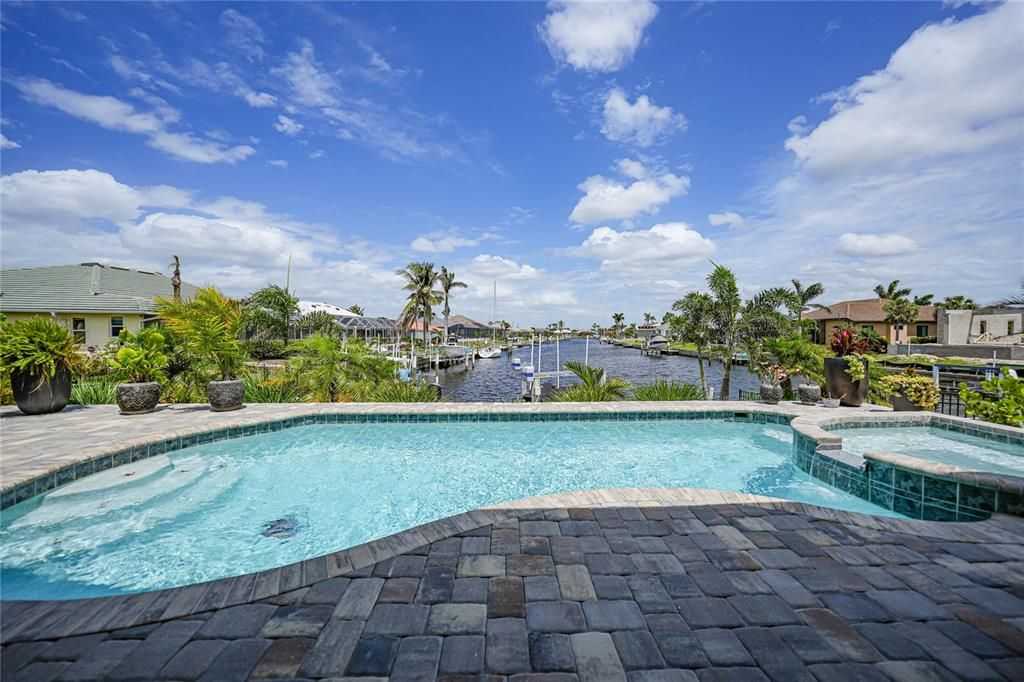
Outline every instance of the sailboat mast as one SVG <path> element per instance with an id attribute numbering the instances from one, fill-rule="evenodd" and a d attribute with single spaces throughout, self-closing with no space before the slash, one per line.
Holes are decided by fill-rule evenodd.
<path id="1" fill-rule="evenodd" d="M 496 337 L 495 326 L 497 324 L 496 317 L 496 280 L 494 280 L 493 283 L 492 311 L 491 315 L 492 337 L 492 345 L 494 342 Z"/>

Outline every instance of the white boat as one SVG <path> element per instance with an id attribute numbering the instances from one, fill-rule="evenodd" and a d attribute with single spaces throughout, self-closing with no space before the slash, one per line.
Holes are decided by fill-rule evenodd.
<path id="1" fill-rule="evenodd" d="M 452 336 L 443 344 L 434 347 L 440 353 L 445 357 L 450 358 L 460 358 L 466 356 L 469 351 L 468 347 L 459 342 L 458 337 Z"/>
<path id="2" fill-rule="evenodd" d="M 496 342 L 495 333 L 495 329 L 497 322 L 495 321 L 496 307 L 496 282 L 495 280 L 493 293 L 491 317 L 490 326 L 492 330 L 492 341 L 491 345 L 477 351 L 477 357 L 487 359 L 499 358 L 503 350 Z"/>
<path id="3" fill-rule="evenodd" d="M 666 337 L 659 335 L 655 335 L 650 338 L 646 345 L 646 349 L 657 350 L 663 350 L 667 348 L 669 343 Z"/>

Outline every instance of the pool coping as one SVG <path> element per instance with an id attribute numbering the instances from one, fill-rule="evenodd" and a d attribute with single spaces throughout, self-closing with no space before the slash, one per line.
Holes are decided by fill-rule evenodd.
<path id="1" fill-rule="evenodd" d="M 838 415 L 818 420 L 798 417 L 789 422 L 794 434 L 794 455 L 797 466 L 816 478 L 888 509 L 924 519 L 947 520 L 981 519 L 996 511 L 1024 517 L 1024 477 L 976 470 L 927 460 L 903 453 L 887 451 L 869 451 L 862 455 L 842 450 L 842 438 L 832 433 L 835 428 L 875 428 L 889 424 L 900 426 L 928 426 L 985 438 L 996 438 L 1001 442 L 1024 444 L 1024 429 L 928 412 L 891 412 L 863 418 L 853 415 Z"/>
<path id="2" fill-rule="evenodd" d="M 272 569 L 194 584 L 128 595 L 69 600 L 1 601 L 3 624 L 0 633 L 0 643 L 62 638 L 146 625 L 263 600 L 307 587 L 317 582 L 345 575 L 443 539 L 536 511 L 553 508 L 676 507 L 731 505 L 771 509 L 873 530 L 894 532 L 946 541 L 1017 542 L 1024 533 L 1024 520 L 997 514 L 984 521 L 966 523 L 913 520 L 875 516 L 751 494 L 689 488 L 614 488 L 544 495 L 505 502 L 436 520 L 357 546 Z"/>

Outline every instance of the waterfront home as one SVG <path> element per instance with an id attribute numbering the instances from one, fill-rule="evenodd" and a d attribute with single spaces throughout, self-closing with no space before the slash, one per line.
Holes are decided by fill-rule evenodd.
<path id="1" fill-rule="evenodd" d="M 936 337 L 936 308 L 930 305 L 920 306 L 916 320 L 905 329 L 892 324 L 886 320 L 887 315 L 884 309 L 887 300 L 880 298 L 870 298 L 837 302 L 829 305 L 827 309 L 815 310 L 803 315 L 803 319 L 816 322 L 815 339 L 819 343 L 827 339 L 835 327 L 850 325 L 856 328 L 872 331 L 890 342 L 907 342 L 910 337 Z"/>
<path id="2" fill-rule="evenodd" d="M 6 269 L 0 271 L 0 310 L 10 322 L 38 315 L 51 315 L 74 335 L 75 339 L 88 349 L 95 350 L 117 338 L 123 328 L 135 332 L 156 320 L 155 296 L 170 297 L 174 294 L 171 279 L 161 273 L 90 262 L 75 265 Z M 181 296 L 187 298 L 194 295 L 196 286 L 182 282 Z"/>
<path id="3" fill-rule="evenodd" d="M 357 314 L 347 309 L 325 302 L 299 301 L 298 306 L 301 315 L 317 312 L 327 314 L 333 317 L 339 328 L 341 338 L 345 339 L 351 336 L 362 339 L 383 339 L 390 340 L 399 338 L 402 333 L 400 326 L 393 320 L 383 317 L 373 317 Z M 304 335 L 301 331 L 293 330 L 293 335 L 298 336 Z"/>
<path id="4" fill-rule="evenodd" d="M 463 315 L 455 314 L 449 317 L 448 331 L 449 335 L 457 336 L 461 339 L 489 338 L 492 334 L 491 327 Z M 443 324 L 443 317 L 438 317 L 435 321 L 439 321 Z"/>

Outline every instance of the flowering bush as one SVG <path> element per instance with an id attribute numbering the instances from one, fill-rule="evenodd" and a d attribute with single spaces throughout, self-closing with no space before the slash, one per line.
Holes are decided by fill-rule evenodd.
<path id="1" fill-rule="evenodd" d="M 856 331 L 848 327 L 842 328 L 836 326 L 831 339 L 831 348 L 837 357 L 843 357 L 854 354 L 861 355 L 867 350 L 868 344 L 868 340 L 858 335 Z"/>
<path id="2" fill-rule="evenodd" d="M 777 385 L 789 378 L 792 373 L 789 369 L 784 368 L 779 365 L 762 361 L 758 372 L 763 382 L 767 384 Z"/>
<path id="3" fill-rule="evenodd" d="M 881 391 L 887 396 L 901 395 L 911 402 L 924 410 L 933 411 L 939 402 L 940 394 L 938 388 L 930 377 L 918 376 L 910 373 L 888 375 L 881 380 Z"/>

